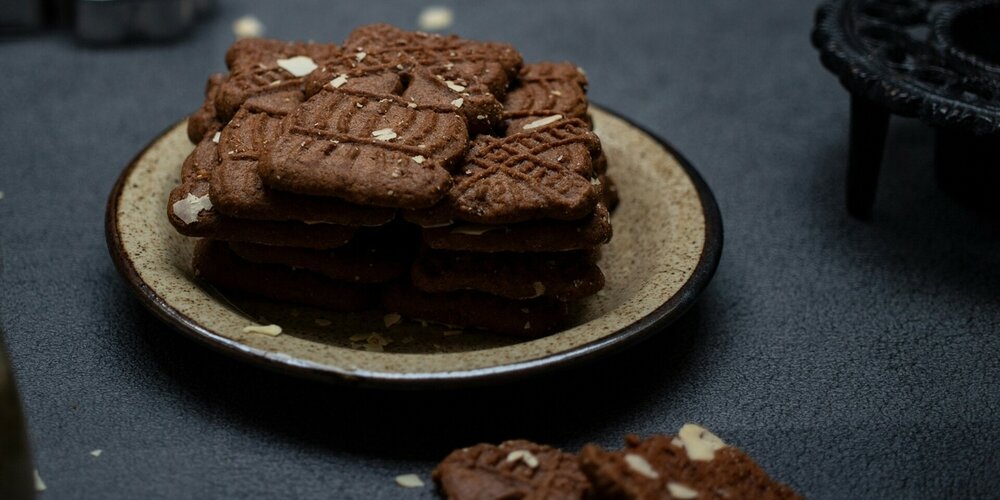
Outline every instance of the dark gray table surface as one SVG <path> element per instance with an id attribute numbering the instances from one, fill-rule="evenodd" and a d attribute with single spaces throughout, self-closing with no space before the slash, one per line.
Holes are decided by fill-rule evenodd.
<path id="1" fill-rule="evenodd" d="M 529 59 L 571 59 L 587 69 L 593 99 L 661 135 L 687 155 L 715 192 L 725 223 L 725 249 L 716 277 L 695 308 L 674 325 L 640 347 L 585 366 L 506 386 L 459 391 L 415 393 L 349 389 L 292 379 L 236 362 L 178 335 L 139 305 L 113 267 L 104 242 L 103 216 L 106 197 L 121 169 L 150 139 L 199 105 L 206 75 L 220 69 L 234 19 L 249 12 L 261 19 L 271 37 L 340 41 L 353 26 L 382 20 L 412 29 L 421 6 L 418 2 L 222 2 L 218 14 L 177 43 L 100 49 L 79 46 L 65 34 L 51 33 L 0 40 L 0 321 L 20 386 L 38 470 L 48 486 L 42 498 L 208 498 L 212 497 L 431 498 L 433 489 L 403 490 L 392 481 L 397 474 L 416 472 L 428 481 L 431 467 L 453 447 L 523 437 L 575 450 L 588 441 L 618 447 L 624 434 L 674 432 L 686 421 L 700 422 L 753 455 L 766 470 L 812 498 L 983 497 L 1000 495 L 1000 238 L 997 218 L 972 211 L 943 194 L 933 182 L 931 132 L 915 121 L 894 120 L 873 222 L 848 218 L 843 204 L 848 96 L 819 62 L 808 41 L 815 4 L 803 0 L 616 2 L 454 2 L 457 34 L 510 41 Z"/>

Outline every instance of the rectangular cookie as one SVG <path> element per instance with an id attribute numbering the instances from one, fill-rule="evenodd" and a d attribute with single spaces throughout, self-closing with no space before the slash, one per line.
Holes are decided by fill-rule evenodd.
<path id="1" fill-rule="evenodd" d="M 240 39 L 231 46 L 226 55 L 226 63 L 230 70 L 229 76 L 220 86 L 215 99 L 215 106 L 218 118 L 221 123 L 226 123 L 233 117 L 245 101 L 254 96 L 276 92 L 303 92 L 305 78 L 328 60 L 335 58 L 341 54 L 340 48 L 333 44 L 287 42 L 278 40 L 258 38 Z"/>
<path id="2" fill-rule="evenodd" d="M 604 286 L 604 275 L 596 264 L 600 252 L 593 250 L 546 253 L 517 253 L 497 252 L 493 253 L 426 250 L 414 262 L 410 276 L 414 287 L 426 292 L 443 292 L 465 290 L 475 290 L 514 300 L 549 297 L 565 301 L 578 299 L 595 294 Z"/>
<path id="3" fill-rule="evenodd" d="M 599 149 L 599 140 L 590 130 L 586 123 L 578 119 L 567 119 L 554 115 L 525 124 L 520 130 L 508 129 L 506 137 L 479 136 L 475 139 L 460 168 L 453 174 L 453 184 L 439 204 L 429 209 L 405 212 L 406 219 L 426 227 L 456 221 L 464 221 L 485 224 L 507 224 L 539 219 L 576 220 L 592 214 L 600 196 L 593 183 L 592 153 Z"/>
<path id="4" fill-rule="evenodd" d="M 305 271 L 297 271 L 281 266 L 252 264 L 237 257 L 224 242 L 202 238 L 195 245 L 193 264 L 196 276 L 222 288 L 240 291 L 267 298 L 321 307 L 339 311 L 349 311 L 363 309 L 373 304 L 374 293 L 371 288 L 338 282 L 318 274 Z"/>
<path id="5" fill-rule="evenodd" d="M 540 220 L 507 225 L 482 225 L 463 223 L 450 224 L 437 227 L 426 227 L 422 229 L 422 238 L 424 243 L 431 248 L 443 250 L 462 250 L 480 252 L 552 252 L 573 250 L 590 249 L 608 242 L 612 236 L 612 229 L 609 212 L 602 202 L 598 204 L 593 213 L 582 219 L 571 221 Z"/>
<path id="6" fill-rule="evenodd" d="M 317 273 L 338 281 L 357 283 L 382 283 L 399 278 L 409 273 L 415 239 L 411 228 L 395 227 L 388 229 L 382 228 L 359 231 L 349 244 L 332 250 L 317 250 L 301 248 L 272 246 L 234 242 L 229 243 L 230 249 L 242 259 L 253 263 L 279 265 L 290 268 L 301 269 Z"/>
<path id="7" fill-rule="evenodd" d="M 259 221 L 229 217 L 220 213 L 212 204 L 209 180 L 219 161 L 218 146 L 210 135 L 206 135 L 184 162 L 181 173 L 182 181 L 169 195 L 167 209 L 168 219 L 178 232 L 187 236 L 202 237 L 231 241 L 240 241 L 271 245 L 283 245 L 307 248 L 329 249 L 338 247 L 347 243 L 356 231 L 354 227 L 331 224 L 309 224 L 302 222 Z"/>
<path id="8" fill-rule="evenodd" d="M 503 118 L 509 122 L 512 128 L 519 129 L 535 119 L 548 116 L 559 115 L 568 118 L 577 118 L 586 121 L 589 102 L 586 94 L 587 78 L 577 66 L 569 62 L 555 63 L 550 61 L 523 65 L 516 81 L 507 94 L 504 104 Z"/>
<path id="9" fill-rule="evenodd" d="M 361 206 L 334 198 L 293 195 L 264 187 L 258 172 L 259 159 L 269 144 L 273 144 L 281 132 L 282 119 L 301 104 L 302 92 L 290 92 L 275 92 L 250 98 L 222 130 L 219 138 L 220 164 L 214 168 L 211 177 L 211 200 L 220 212 L 231 217 L 261 220 L 291 220 L 328 223 L 353 226 L 375 226 L 384 224 L 393 219 L 396 213 L 393 209 Z"/>

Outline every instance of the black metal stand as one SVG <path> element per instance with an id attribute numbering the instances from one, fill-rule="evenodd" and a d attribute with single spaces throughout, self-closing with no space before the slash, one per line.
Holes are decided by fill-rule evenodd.
<path id="1" fill-rule="evenodd" d="M 847 178 L 847 204 L 849 213 L 855 217 L 865 219 L 871 216 L 889 121 L 889 114 L 887 110 L 863 97 L 855 95 L 851 98 L 850 139 Z"/>
<path id="2" fill-rule="evenodd" d="M 871 218 L 890 115 L 917 117 L 936 129 L 935 161 L 936 177 L 943 190 L 979 207 L 1000 208 L 1000 118 L 1000 49 L 995 45 L 1000 38 L 1000 0 L 828 0 L 818 8 L 812 42 L 820 50 L 822 63 L 837 75 L 851 94 L 850 142 L 847 175 L 847 209 L 852 216 L 864 219 Z"/>
<path id="3" fill-rule="evenodd" d="M 938 128 L 935 132 L 935 175 L 939 185 L 944 191 L 979 209 L 990 211 L 1000 211 L 1000 191 L 996 191 L 1000 183 L 1000 137 L 977 137 L 954 129 Z"/>

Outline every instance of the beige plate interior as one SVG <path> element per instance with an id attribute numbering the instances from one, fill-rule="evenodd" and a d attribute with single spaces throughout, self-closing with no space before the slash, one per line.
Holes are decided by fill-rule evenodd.
<path id="1" fill-rule="evenodd" d="M 612 218 L 614 237 L 604 251 L 600 265 L 607 277 L 606 289 L 578 306 L 575 326 L 542 339 L 523 341 L 469 330 L 459 334 L 442 327 L 407 320 L 387 328 L 383 317 L 386 311 L 345 314 L 220 294 L 194 278 L 189 264 L 194 241 L 175 232 L 166 217 L 167 194 L 179 181 L 180 165 L 191 150 L 183 121 L 154 140 L 123 173 L 109 199 L 107 225 L 109 249 L 120 271 L 149 308 L 177 328 L 225 352 L 284 371 L 314 377 L 383 385 L 415 387 L 501 380 L 592 357 L 659 331 L 688 307 L 711 278 L 721 253 L 722 231 L 720 218 L 712 195 L 693 169 L 671 147 L 621 118 L 594 106 L 591 113 L 623 201 Z M 283 333 L 275 337 L 243 332 L 244 327 L 254 323 L 282 325 Z M 379 353 L 363 338 L 375 332 L 391 342 Z"/>

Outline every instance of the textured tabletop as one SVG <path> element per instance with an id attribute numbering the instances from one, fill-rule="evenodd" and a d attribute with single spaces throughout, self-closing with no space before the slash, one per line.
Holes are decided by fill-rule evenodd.
<path id="1" fill-rule="evenodd" d="M 180 336 L 145 310 L 117 275 L 105 246 L 103 220 L 105 200 L 119 172 L 150 139 L 197 107 L 207 74 L 222 69 L 233 20 L 251 12 L 263 22 L 270 37 L 339 41 L 355 26 L 380 20 L 415 29 L 419 2 L 260 2 L 221 2 L 218 14 L 176 43 L 100 49 L 81 46 L 58 32 L 0 41 L 0 322 L 19 384 L 37 467 L 48 488 L 41 498 L 430 498 L 429 471 L 450 449 L 483 441 L 528 438 L 575 450 L 588 442 L 617 447 L 626 433 L 675 432 L 684 422 L 699 422 L 754 456 L 765 469 L 811 498 L 984 497 L 1000 493 L 1000 227 L 997 218 L 972 212 L 940 191 L 933 180 L 931 131 L 914 121 L 894 120 L 872 222 L 860 222 L 847 216 L 844 200 L 848 97 L 808 44 L 814 6 L 810 1 L 454 2 L 455 33 L 512 42 L 529 59 L 571 59 L 587 70 L 593 100 L 632 119 L 674 144 L 700 171 L 717 196 L 725 227 L 725 249 L 716 276 L 696 306 L 678 322 L 638 348 L 587 365 L 508 386 L 448 392 L 387 392 L 343 388 L 291 379 L 239 363 Z M 392 478 L 416 472 L 429 486 L 405 491 Z"/>

